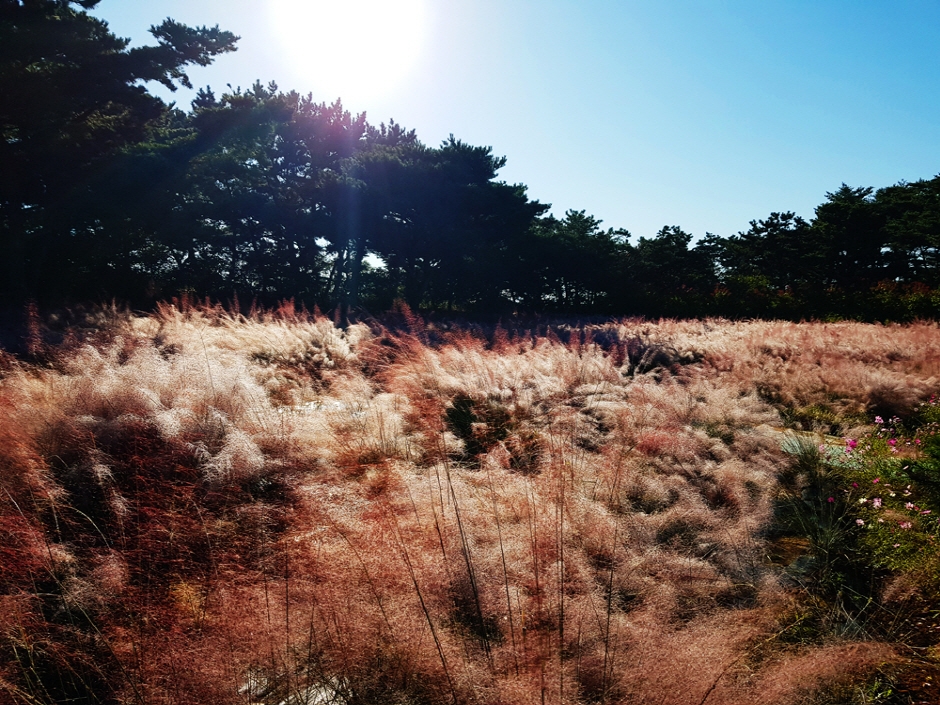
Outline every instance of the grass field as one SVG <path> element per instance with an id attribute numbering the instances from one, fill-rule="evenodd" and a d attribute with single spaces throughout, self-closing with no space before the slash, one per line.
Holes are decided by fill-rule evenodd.
<path id="1" fill-rule="evenodd" d="M 167 305 L 148 317 L 101 309 L 87 314 L 51 346 L 35 327 L 26 357 L 0 357 L 0 703 L 646 703 L 676 705 L 940 702 L 938 490 L 933 434 L 940 416 L 932 396 L 940 385 L 940 328 L 929 322 L 898 326 L 710 320 L 495 327 L 430 325 L 403 309 L 391 324 L 361 323 L 344 330 L 286 304 L 276 311 L 234 314 L 220 308 Z"/>

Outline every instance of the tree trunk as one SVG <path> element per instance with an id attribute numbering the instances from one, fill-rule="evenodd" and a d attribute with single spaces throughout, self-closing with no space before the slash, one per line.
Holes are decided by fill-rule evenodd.
<path id="1" fill-rule="evenodd" d="M 352 258 L 349 263 L 348 282 L 340 313 L 341 326 L 345 329 L 349 326 L 349 313 L 359 305 L 359 292 L 361 280 L 362 265 L 366 253 L 365 238 L 361 236 L 353 240 Z"/>

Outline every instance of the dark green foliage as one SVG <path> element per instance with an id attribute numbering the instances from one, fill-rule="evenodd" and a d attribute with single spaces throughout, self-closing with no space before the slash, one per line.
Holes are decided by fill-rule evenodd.
<path id="1" fill-rule="evenodd" d="M 524 244 L 536 217 L 545 212 L 546 206 L 527 199 L 524 186 L 495 181 L 498 170 L 505 164 L 505 158 L 494 157 L 489 147 L 472 147 L 452 137 L 437 149 L 430 149 L 415 141 L 391 146 L 381 144 L 364 152 L 356 164 L 356 175 L 363 181 L 365 203 L 373 234 L 369 249 L 384 260 L 388 273 L 388 282 L 397 296 L 415 306 L 451 310 L 490 310 L 507 307 L 505 293 L 518 275 L 519 254 L 529 250 Z"/>
<path id="2" fill-rule="evenodd" d="M 709 257 L 707 251 L 699 247 L 688 249 L 693 237 L 676 226 L 662 227 L 654 239 L 640 238 L 633 252 L 628 270 L 638 297 L 634 310 L 638 313 L 666 316 L 686 316 L 699 314 L 717 283 L 714 263 Z"/>
<path id="3" fill-rule="evenodd" d="M 462 395 L 456 397 L 446 411 L 447 422 L 451 431 L 464 442 L 464 458 L 473 459 L 489 450 L 497 443 L 505 439 L 509 432 L 510 416 L 500 404 L 491 400 L 477 402 L 470 398 Z"/>
<path id="4" fill-rule="evenodd" d="M 854 514 L 844 491 L 848 483 L 838 467 L 828 463 L 813 439 L 793 436 L 786 441 L 787 448 L 794 456 L 794 463 L 780 479 L 786 493 L 777 507 L 777 518 L 780 528 L 809 539 L 810 555 L 805 562 L 813 577 L 815 586 L 824 592 L 840 590 L 847 575 L 853 573 L 850 555 L 853 551 L 855 533 Z"/>
<path id="5" fill-rule="evenodd" d="M 601 222 L 583 211 L 568 211 L 562 221 L 551 215 L 535 223 L 514 254 L 519 263 L 512 286 L 516 301 L 527 310 L 571 312 L 612 311 L 616 306 L 615 301 L 630 293 L 627 274 L 630 248 L 626 241 L 629 235 L 626 231 L 600 228 Z"/>
<path id="6" fill-rule="evenodd" d="M 95 212 L 89 207 L 89 184 L 109 157 L 145 138 L 152 124 L 166 113 L 167 106 L 141 86 L 140 81 L 158 81 L 173 90 L 175 84 L 190 85 L 184 69 L 189 64 L 206 65 L 218 54 L 233 50 L 236 37 L 217 28 L 192 29 L 168 19 L 150 30 L 159 44 L 129 49 L 129 41 L 115 36 L 104 23 L 83 11 L 97 5 L 97 1 L 70 2 L 66 0 L 1 0 L 0 5 L 0 165 L 0 256 L 6 264 L 0 286 L 0 296 L 21 298 L 29 295 L 61 298 L 90 293 L 92 277 L 116 273 L 104 253 L 110 233 L 102 233 Z"/>

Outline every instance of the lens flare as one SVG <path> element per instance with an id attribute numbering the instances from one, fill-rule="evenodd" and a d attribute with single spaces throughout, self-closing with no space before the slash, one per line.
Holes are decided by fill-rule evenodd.
<path id="1" fill-rule="evenodd" d="M 269 21 L 282 43 L 277 50 L 285 53 L 293 64 L 295 72 L 307 78 L 310 86 L 324 99 L 342 97 L 345 102 L 366 100 L 396 89 L 415 67 L 420 57 L 426 32 L 427 16 L 426 0 L 268 0 Z"/>

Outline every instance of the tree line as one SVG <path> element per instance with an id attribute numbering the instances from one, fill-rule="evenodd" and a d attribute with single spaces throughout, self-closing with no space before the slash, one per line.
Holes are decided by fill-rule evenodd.
<path id="1" fill-rule="evenodd" d="M 827 194 L 810 221 L 785 211 L 751 222 L 748 231 L 725 237 L 709 234 L 697 240 L 676 225 L 637 240 L 579 210 L 555 217 L 521 185 L 498 180 L 506 159 L 453 137 L 433 148 L 396 122 L 376 125 L 342 107 L 261 83 L 219 94 L 202 88 L 186 112 L 148 93 L 145 81 L 191 87 L 185 69 L 234 50 L 238 37 L 217 28 L 191 28 L 168 19 L 151 30 L 157 45 L 131 48 L 88 12 L 98 0 L 0 0 L 0 257 L 4 261 L 0 300 L 13 307 L 29 300 L 52 304 L 118 298 L 140 306 L 181 294 L 266 303 L 288 298 L 329 311 L 384 310 L 400 299 L 414 308 L 466 315 L 524 313 L 811 318 L 842 317 L 897 320 L 936 316 L 940 302 L 940 177 L 878 189 L 843 185 Z"/>

